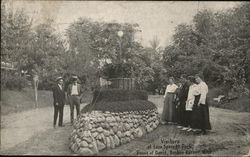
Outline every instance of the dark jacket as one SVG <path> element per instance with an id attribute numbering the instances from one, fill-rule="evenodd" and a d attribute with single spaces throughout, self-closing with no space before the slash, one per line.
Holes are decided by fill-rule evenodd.
<path id="1" fill-rule="evenodd" d="M 65 93 L 63 88 L 62 91 L 58 84 L 56 84 L 53 88 L 53 94 L 54 102 L 54 106 L 57 102 L 59 105 L 64 105 L 65 103 Z"/>
<path id="2" fill-rule="evenodd" d="M 181 105 L 185 105 L 186 103 L 187 98 L 188 96 L 189 88 L 190 84 L 188 82 L 184 83 L 184 84 L 180 90 L 179 96 L 180 102 Z"/>

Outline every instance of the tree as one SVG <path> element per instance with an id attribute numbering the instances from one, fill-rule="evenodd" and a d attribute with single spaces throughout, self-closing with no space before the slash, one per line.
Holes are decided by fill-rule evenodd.
<path id="1" fill-rule="evenodd" d="M 74 23 L 68 28 L 67 33 L 70 45 L 70 51 L 77 56 L 77 58 L 86 60 L 86 67 L 81 69 L 85 69 L 89 66 L 91 71 L 86 71 L 86 73 L 93 72 L 92 75 L 96 77 L 99 75 L 105 78 L 132 77 L 133 73 L 140 84 L 149 77 L 142 77 L 150 75 L 146 75 L 152 72 L 146 67 L 146 64 L 143 59 L 143 55 L 140 54 L 142 47 L 139 43 L 134 40 L 135 33 L 139 31 L 138 29 L 138 25 L 136 24 L 123 23 L 123 24 L 113 22 L 115 23 L 94 22 L 89 19 L 79 18 L 77 22 Z M 123 31 L 123 36 L 121 37 L 118 36 L 118 31 Z M 92 62 L 92 64 L 89 64 L 88 61 Z M 119 57 L 122 57 L 120 62 Z"/>
<path id="2" fill-rule="evenodd" d="M 199 12 L 194 16 L 192 25 L 181 24 L 177 26 L 176 31 L 173 37 L 174 41 L 173 44 L 166 47 L 163 56 L 164 60 L 164 65 L 167 70 L 167 74 L 173 76 L 178 77 L 184 73 L 189 75 L 193 75 L 197 73 L 202 73 L 205 77 L 206 80 L 210 85 L 215 86 L 221 85 L 225 87 L 227 93 L 234 92 L 234 95 L 240 95 L 248 93 L 246 86 L 246 82 L 248 82 L 249 75 L 248 71 L 249 67 L 248 62 L 250 37 L 249 26 L 249 21 L 250 3 L 243 3 L 232 9 L 230 9 L 224 12 L 218 12 L 214 13 L 208 10 L 204 10 Z"/>

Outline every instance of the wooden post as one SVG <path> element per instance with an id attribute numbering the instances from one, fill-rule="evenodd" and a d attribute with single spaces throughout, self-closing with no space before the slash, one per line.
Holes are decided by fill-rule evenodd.
<path id="1" fill-rule="evenodd" d="M 34 86 L 34 93 L 35 97 L 33 98 L 35 98 L 35 102 L 34 107 L 37 108 L 38 106 L 38 86 L 39 78 L 37 74 L 34 74 L 33 78 Z"/>

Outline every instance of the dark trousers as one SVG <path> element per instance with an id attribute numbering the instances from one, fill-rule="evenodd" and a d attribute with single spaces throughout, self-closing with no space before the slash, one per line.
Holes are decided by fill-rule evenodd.
<path id="1" fill-rule="evenodd" d="M 190 111 L 186 110 L 185 113 L 185 126 L 191 126 L 191 125 L 192 111 Z"/>
<path id="2" fill-rule="evenodd" d="M 57 120 L 58 114 L 59 112 L 59 124 L 57 125 L 62 126 L 63 122 L 63 115 L 64 105 L 57 105 L 59 106 L 54 105 L 54 123 L 53 123 L 55 127 Z"/>
<path id="3" fill-rule="evenodd" d="M 80 97 L 78 96 L 70 96 L 69 99 L 70 97 L 69 101 L 70 99 L 70 113 L 71 123 L 73 123 L 74 117 L 74 107 L 76 107 L 77 116 L 79 116 L 80 110 Z"/>

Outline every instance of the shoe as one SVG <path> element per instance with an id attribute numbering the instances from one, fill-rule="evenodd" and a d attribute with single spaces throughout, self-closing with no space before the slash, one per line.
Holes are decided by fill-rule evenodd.
<path id="1" fill-rule="evenodd" d="M 190 128 L 185 127 L 181 129 L 181 130 L 185 131 L 189 129 Z"/>
<path id="2" fill-rule="evenodd" d="M 54 126 L 53 124 L 53 128 L 56 128 L 55 124 Z"/>
<path id="3" fill-rule="evenodd" d="M 202 131 L 202 135 L 206 135 L 208 133 L 206 131 Z"/>
<path id="4" fill-rule="evenodd" d="M 202 132 L 199 130 L 193 130 L 193 134 L 196 135 L 200 135 Z"/>
<path id="5" fill-rule="evenodd" d="M 65 127 L 65 125 L 59 125 L 59 127 Z"/>
<path id="6" fill-rule="evenodd" d="M 178 129 L 181 129 L 183 127 L 181 126 L 177 126 Z"/>
<path id="7" fill-rule="evenodd" d="M 163 125 L 164 125 L 168 122 L 163 121 L 159 122 Z"/>
<path id="8" fill-rule="evenodd" d="M 190 127 L 187 131 L 189 132 L 193 130 L 191 129 Z"/>

